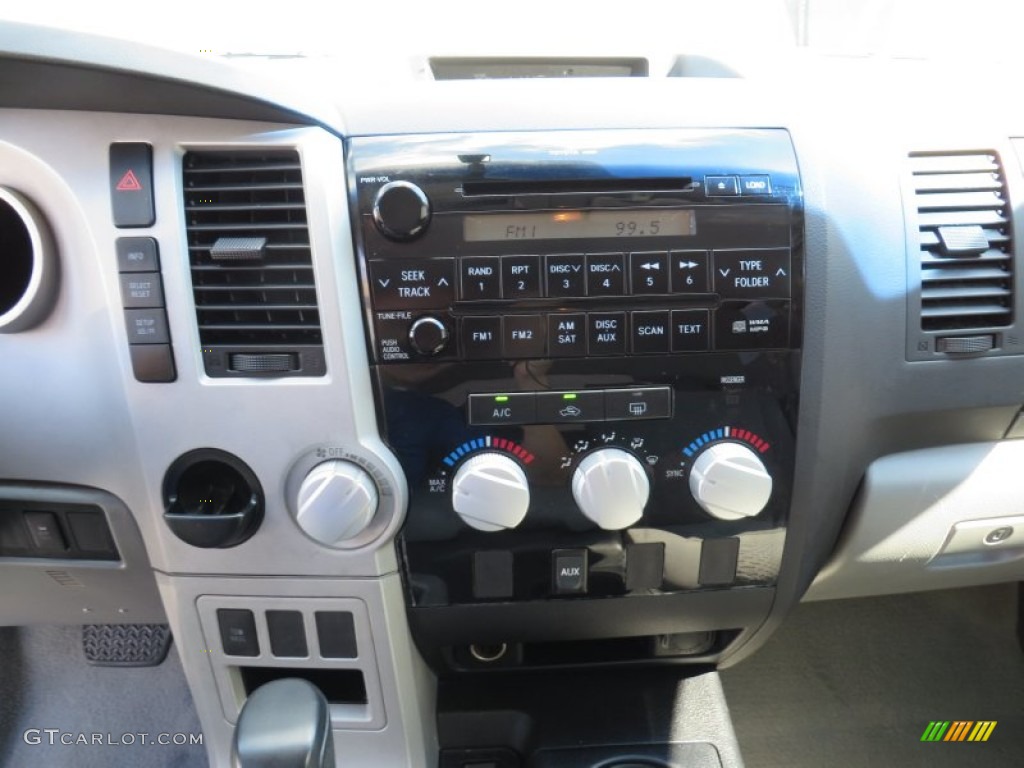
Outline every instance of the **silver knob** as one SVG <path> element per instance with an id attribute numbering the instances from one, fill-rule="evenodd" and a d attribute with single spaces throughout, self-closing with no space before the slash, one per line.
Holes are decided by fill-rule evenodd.
<path id="1" fill-rule="evenodd" d="M 713 444 L 698 456 L 690 472 L 689 483 L 691 492 L 698 504 L 712 516 L 722 520 L 737 520 L 758 515 L 767 504 L 772 492 L 773 480 L 758 456 L 750 449 L 738 443 L 725 442 Z"/>
<path id="2" fill-rule="evenodd" d="M 466 524 L 480 531 L 491 532 L 515 528 L 522 522 L 529 506 L 530 496 L 528 480 L 522 468 L 512 459 L 499 453 L 487 452 L 472 457 L 459 467 L 452 484 L 452 501 L 454 510 Z"/>
<path id="3" fill-rule="evenodd" d="M 572 492 L 578 506 L 585 516 L 604 530 L 619 530 L 627 528 L 640 520 L 650 492 L 650 484 L 643 466 L 637 458 L 626 451 L 616 448 L 604 448 L 585 456 L 575 471 L 572 482 Z"/>
<path id="4" fill-rule="evenodd" d="M 308 536 L 328 546 L 336 546 L 359 535 L 368 527 L 376 512 L 379 498 L 375 483 L 367 472 L 355 464 L 341 460 L 331 460 L 316 465 L 303 480 L 298 493 L 296 518 L 299 525 Z"/>

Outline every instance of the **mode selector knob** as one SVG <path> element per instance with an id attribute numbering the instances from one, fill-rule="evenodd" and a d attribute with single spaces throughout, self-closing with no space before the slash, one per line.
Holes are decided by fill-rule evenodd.
<path id="1" fill-rule="evenodd" d="M 572 483 L 572 492 L 578 506 L 585 516 L 604 530 L 619 530 L 627 528 L 640 520 L 650 492 L 650 484 L 644 467 L 633 454 L 618 448 L 604 448 L 589 454 L 582 459 L 574 473 Z"/>
<path id="2" fill-rule="evenodd" d="M 389 239 L 399 241 L 405 241 L 414 239 L 423 233 L 430 220 L 431 212 L 429 200 L 421 188 L 412 183 L 404 181 L 395 181 L 386 184 L 380 188 L 375 197 L 372 210 L 374 222 L 383 235 Z"/>
<path id="3" fill-rule="evenodd" d="M 772 492 L 773 480 L 758 456 L 749 448 L 737 443 L 724 442 L 713 444 L 698 456 L 690 472 L 689 483 L 691 493 L 700 506 L 712 516 L 722 520 L 737 520 L 758 515 L 767 504 Z"/>
<path id="4" fill-rule="evenodd" d="M 472 457 L 459 467 L 452 484 L 452 502 L 455 511 L 466 524 L 480 531 L 492 532 L 514 528 L 520 524 L 526 515 L 530 499 L 529 485 L 525 472 L 513 459 L 498 453 L 486 452 Z"/>
<path id="5" fill-rule="evenodd" d="M 329 460 L 316 465 L 304 479 L 299 489 L 296 507 L 296 519 L 299 526 L 312 538 L 328 546 L 336 546 L 359 535 L 368 527 L 376 512 L 379 500 L 378 491 L 373 479 L 364 469 L 350 462 L 341 460 Z"/>
<path id="6" fill-rule="evenodd" d="M 427 316 L 416 319 L 409 328 L 409 340 L 411 345 L 416 352 L 425 356 L 432 356 L 440 353 L 445 347 L 449 339 L 449 332 L 443 321 L 435 317 Z"/>

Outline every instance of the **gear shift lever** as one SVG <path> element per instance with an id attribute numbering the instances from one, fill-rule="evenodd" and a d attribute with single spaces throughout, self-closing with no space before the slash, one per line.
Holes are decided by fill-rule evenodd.
<path id="1" fill-rule="evenodd" d="M 312 684 L 302 679 L 289 678 L 272 681 L 261 686 L 248 697 L 239 716 L 232 748 L 232 768 L 334 768 L 335 764 L 329 706 L 323 694 Z"/>

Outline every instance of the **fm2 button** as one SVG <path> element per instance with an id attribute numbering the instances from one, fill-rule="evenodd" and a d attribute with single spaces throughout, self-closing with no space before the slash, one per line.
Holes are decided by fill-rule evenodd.
<path id="1" fill-rule="evenodd" d="M 586 594 L 587 589 L 587 576 L 588 554 L 586 549 L 556 550 L 552 553 L 552 570 L 553 592 L 559 595 Z"/>

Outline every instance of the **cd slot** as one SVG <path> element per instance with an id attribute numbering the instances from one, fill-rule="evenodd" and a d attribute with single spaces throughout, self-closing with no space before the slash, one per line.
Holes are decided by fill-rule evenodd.
<path id="1" fill-rule="evenodd" d="M 465 180 L 462 185 L 462 193 L 464 197 L 522 195 L 527 194 L 618 193 L 679 192 L 693 192 L 693 180 L 689 177 L 616 178 L 552 179 L 505 180 Z"/>

